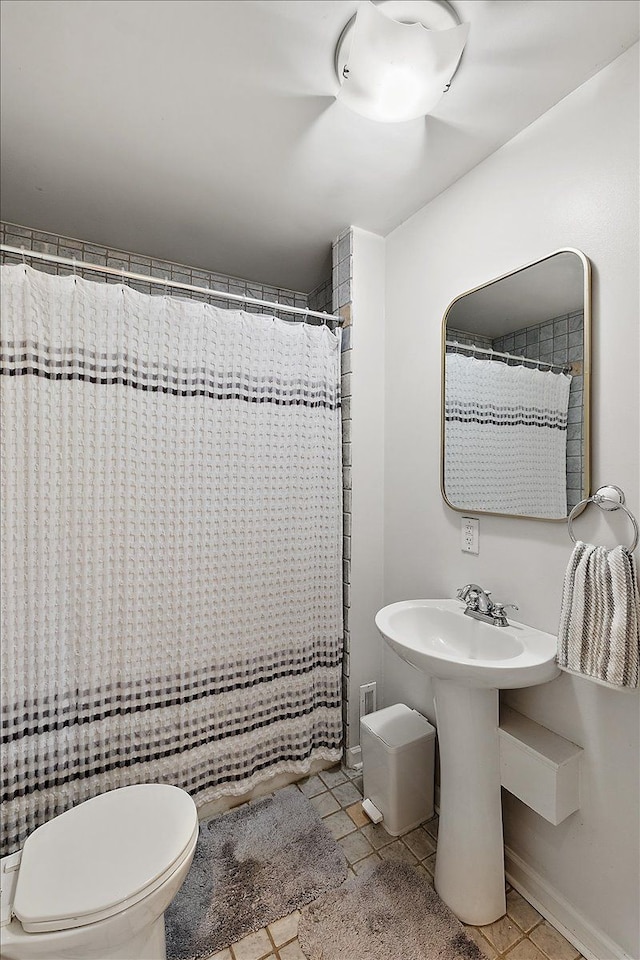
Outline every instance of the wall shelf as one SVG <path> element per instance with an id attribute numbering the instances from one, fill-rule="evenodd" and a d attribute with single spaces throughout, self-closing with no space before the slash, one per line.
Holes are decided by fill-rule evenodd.
<path id="1" fill-rule="evenodd" d="M 557 825 L 579 808 L 580 759 L 583 752 L 582 748 L 508 707 L 502 705 L 499 729 L 501 784 L 510 792 L 552 824 Z"/>

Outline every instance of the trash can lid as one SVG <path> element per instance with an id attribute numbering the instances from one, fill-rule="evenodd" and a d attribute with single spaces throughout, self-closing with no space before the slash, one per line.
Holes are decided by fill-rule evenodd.
<path id="1" fill-rule="evenodd" d="M 404 704 L 395 704 L 388 707 L 367 715 L 361 719 L 361 723 L 390 747 L 397 748 L 427 737 L 435 736 L 435 728 L 420 713 Z"/>

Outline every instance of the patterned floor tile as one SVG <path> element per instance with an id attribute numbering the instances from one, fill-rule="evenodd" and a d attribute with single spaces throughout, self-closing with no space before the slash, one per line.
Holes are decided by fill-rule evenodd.
<path id="1" fill-rule="evenodd" d="M 371 822 L 363 811 L 361 802 L 357 802 L 346 808 L 345 812 L 348 814 L 358 828 L 365 826 Z"/>
<path id="2" fill-rule="evenodd" d="M 370 824 L 360 829 L 363 834 L 375 849 L 379 849 L 384 846 L 394 841 L 395 838 L 390 835 L 381 824 Z"/>
<path id="3" fill-rule="evenodd" d="M 548 960 L 530 939 L 526 938 L 519 943 L 505 954 L 505 960 Z"/>
<path id="4" fill-rule="evenodd" d="M 523 936 L 523 934 L 519 927 L 508 916 L 504 916 L 493 923 L 480 927 L 481 932 L 495 947 L 500 954 L 514 946 Z"/>
<path id="5" fill-rule="evenodd" d="M 383 847 L 379 851 L 380 857 L 384 860 L 400 862 L 414 866 L 419 862 L 414 855 L 402 841 L 397 840 L 392 843 Z"/>
<path id="6" fill-rule="evenodd" d="M 516 890 L 511 890 L 507 895 L 507 913 L 525 933 L 530 933 L 528 932 L 541 922 L 542 917 Z"/>
<path id="7" fill-rule="evenodd" d="M 307 960 L 307 958 L 303 952 L 297 940 L 279 950 L 279 956 L 280 960 Z"/>
<path id="8" fill-rule="evenodd" d="M 320 779 L 324 782 L 329 789 L 333 789 L 336 786 L 346 783 L 348 779 L 346 775 L 340 767 L 334 767 L 328 770 L 322 771 L 319 774 Z"/>
<path id="9" fill-rule="evenodd" d="M 422 864 L 417 864 L 414 868 L 417 874 L 418 874 L 427 882 L 429 886 L 433 887 L 433 877 L 426 869 Z"/>
<path id="10" fill-rule="evenodd" d="M 339 840 L 341 846 L 349 863 L 353 864 L 374 853 L 372 847 L 362 833 L 358 831 L 345 836 Z"/>
<path id="11" fill-rule="evenodd" d="M 403 841 L 420 861 L 434 853 L 436 848 L 436 844 L 432 837 L 428 834 L 422 828 L 418 828 L 405 835 Z"/>
<path id="12" fill-rule="evenodd" d="M 297 937 L 298 925 L 300 917 L 300 911 L 295 912 L 279 920 L 275 921 L 268 926 L 268 930 L 275 945 L 278 948 Z"/>
<path id="13" fill-rule="evenodd" d="M 313 776 L 299 781 L 297 785 L 303 794 L 309 799 L 325 791 L 327 786 L 320 780 L 319 776 Z"/>
<path id="14" fill-rule="evenodd" d="M 361 801 L 362 797 L 360 793 L 352 781 L 333 787 L 331 792 L 335 799 L 339 802 L 341 807 L 344 808 Z"/>
<path id="15" fill-rule="evenodd" d="M 435 872 L 436 854 L 434 853 L 423 861 L 424 866 L 433 878 L 435 876 Z"/>
<path id="16" fill-rule="evenodd" d="M 339 840 L 343 837 L 355 831 L 356 827 L 353 821 L 343 810 L 339 811 L 324 818 L 324 822 L 331 832 L 334 839 Z"/>
<path id="17" fill-rule="evenodd" d="M 263 929 L 251 934 L 231 946 L 235 960 L 262 960 L 273 953 L 273 946 L 266 930 Z"/>
<path id="18" fill-rule="evenodd" d="M 374 852 L 354 864 L 353 868 L 355 875 L 360 875 L 371 870 L 382 861 L 378 854 Z"/>
<path id="19" fill-rule="evenodd" d="M 579 956 L 579 951 L 571 944 L 553 927 L 546 920 L 530 933 L 530 938 L 543 953 L 551 960 L 576 960 Z"/>
<path id="20" fill-rule="evenodd" d="M 480 932 L 476 927 L 466 926 L 465 924 L 465 931 L 468 937 L 476 943 L 483 955 L 488 960 L 496 960 L 498 954 L 494 947 Z"/>
<path id="21" fill-rule="evenodd" d="M 362 796 L 364 792 L 363 779 L 362 775 L 353 779 L 354 784 Z"/>
<path id="22" fill-rule="evenodd" d="M 439 821 L 439 817 L 435 816 L 430 820 L 426 822 L 423 826 L 432 837 L 437 841 Z"/>
<path id="23" fill-rule="evenodd" d="M 327 791 L 310 798 L 310 800 L 320 816 L 324 818 L 330 814 L 340 810 L 340 805 L 330 792 Z"/>

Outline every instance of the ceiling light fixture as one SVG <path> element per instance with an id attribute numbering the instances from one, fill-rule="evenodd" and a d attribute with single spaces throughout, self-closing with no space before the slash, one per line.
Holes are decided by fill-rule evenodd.
<path id="1" fill-rule="evenodd" d="M 462 24 L 451 4 L 443 0 L 380 0 L 376 3 L 365 0 L 343 30 L 336 47 L 335 68 L 341 86 L 336 98 L 354 112 L 380 122 L 400 122 L 424 116 L 432 110 L 449 87 L 458 66 L 469 33 L 469 24 Z"/>

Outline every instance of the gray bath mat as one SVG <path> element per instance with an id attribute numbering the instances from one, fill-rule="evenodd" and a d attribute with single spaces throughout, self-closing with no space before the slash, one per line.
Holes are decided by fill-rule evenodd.
<path id="1" fill-rule="evenodd" d="M 192 866 L 183 886 L 165 914 L 168 960 L 200 960 L 312 901 L 325 891 L 339 886 L 347 875 L 347 866 L 343 852 L 306 798 L 293 786 L 245 805 L 229 813 L 202 824 Z"/>
<path id="2" fill-rule="evenodd" d="M 465 933 L 463 926 L 423 877 L 407 864 L 387 861 L 342 885 L 339 890 L 326 893 L 302 911 L 298 932 L 300 946 L 309 960 L 425 960 L 483 960 L 483 955 L 477 946 Z"/>

